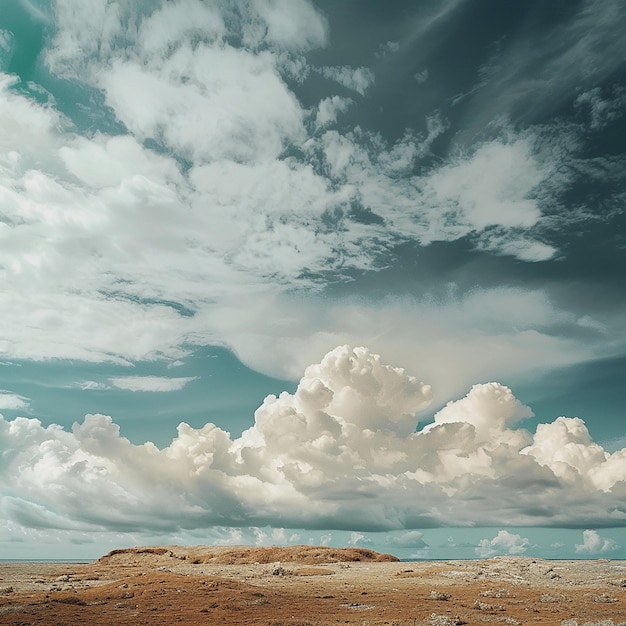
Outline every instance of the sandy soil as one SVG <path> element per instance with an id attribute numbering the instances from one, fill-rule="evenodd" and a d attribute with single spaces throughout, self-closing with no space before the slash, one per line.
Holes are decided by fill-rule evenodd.
<path id="1" fill-rule="evenodd" d="M 461 624 L 530 624 L 577 626 L 585 624 L 626 625 L 626 561 L 548 561 L 526 558 L 496 558 L 482 561 L 402 562 L 366 550 L 299 547 L 291 548 L 186 548 L 170 546 L 115 551 L 90 564 L 44 564 L 40 563 L 0 564 L 0 625 L 42 625 L 49 626 L 130 624 L 134 625 L 208 624 L 290 626 L 323 626 L 339 624 L 414 626 L 451 626 Z"/>

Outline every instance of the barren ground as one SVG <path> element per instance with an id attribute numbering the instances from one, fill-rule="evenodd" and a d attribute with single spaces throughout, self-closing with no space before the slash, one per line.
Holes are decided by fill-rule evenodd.
<path id="1" fill-rule="evenodd" d="M 91 564 L 0 563 L 0 625 L 88 626 L 202 624 L 293 626 L 323 626 L 339 624 L 414 626 L 445 626 L 486 623 L 579 626 L 586 624 L 626 624 L 626 561 L 549 561 L 527 558 L 496 558 L 482 561 L 402 562 L 364 550 L 299 547 L 289 548 L 187 548 L 172 546 L 114 551 Z"/>

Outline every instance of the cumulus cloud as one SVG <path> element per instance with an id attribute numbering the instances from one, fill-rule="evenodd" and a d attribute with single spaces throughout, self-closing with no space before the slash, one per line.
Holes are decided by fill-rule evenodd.
<path id="1" fill-rule="evenodd" d="M 581 554 L 597 554 L 609 552 L 616 550 L 620 547 L 613 539 L 602 537 L 594 530 L 587 529 L 583 531 L 583 544 L 575 544 L 575 552 Z"/>
<path id="2" fill-rule="evenodd" d="M 497 554 L 517 555 L 524 554 L 530 545 L 528 539 L 522 537 L 518 534 L 513 534 L 505 530 L 500 530 L 493 539 L 484 539 L 480 540 L 479 544 L 475 551 L 478 556 L 482 558 L 487 558 Z"/>
<path id="3" fill-rule="evenodd" d="M 507 427 L 514 424 L 524 418 L 533 416 L 533 412 L 526 406 L 521 404 L 514 396 L 510 389 L 497 383 L 487 383 L 489 384 L 474 385 L 466 397 L 460 400 L 450 402 L 436 414 L 434 423 L 424 428 L 425 433 L 441 424 L 452 423 L 462 421 L 473 425 L 476 432 L 476 437 L 489 442 L 502 433 L 511 432 Z"/>
<path id="4" fill-rule="evenodd" d="M 115 377 L 110 379 L 111 384 L 117 388 L 137 392 L 168 392 L 180 390 L 190 382 L 197 379 L 197 377 L 181 377 L 175 378 L 151 376 L 130 376 L 126 377 Z"/>
<path id="5" fill-rule="evenodd" d="M 530 413 L 507 388 L 496 383 L 475 386 L 466 397 L 445 407 L 428 427 L 415 431 L 415 414 L 431 402 L 430 388 L 400 368 L 388 366 L 367 349 L 340 346 L 306 370 L 294 394 L 269 395 L 255 414 L 255 424 L 236 439 L 211 423 L 197 429 L 180 423 L 177 436 L 167 448 L 159 449 L 151 443 L 132 445 L 109 416 L 88 415 L 68 432 L 57 426 L 45 427 L 36 419 L 0 420 L 2 510 L 6 519 L 34 528 L 79 528 L 84 531 L 107 530 L 167 533 L 215 525 L 321 529 L 329 526 L 361 533 L 369 531 L 472 524 L 554 526 L 625 525 L 626 511 L 619 507 L 626 492 L 626 451 L 602 454 L 579 419 L 563 418 L 539 426 L 534 436 L 515 423 Z M 525 552 L 528 540 L 503 531 L 479 544 L 480 554 Z M 606 545 L 587 532 L 585 546 Z M 414 533 L 403 536 L 416 546 L 422 538 Z M 554 456 L 548 451 L 560 449 L 564 452 Z"/>

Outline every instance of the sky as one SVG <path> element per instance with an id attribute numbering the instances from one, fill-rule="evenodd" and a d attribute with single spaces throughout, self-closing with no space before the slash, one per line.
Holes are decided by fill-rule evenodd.
<path id="1" fill-rule="evenodd" d="M 623 276 L 626 268 L 626 17 L 619 0 L 111 0 L 3 0 L 0 23 L 0 558 L 95 558 L 112 548 L 149 544 L 360 545 L 410 558 L 477 558 L 512 555 L 558 558 L 626 558 L 626 289 Z"/>

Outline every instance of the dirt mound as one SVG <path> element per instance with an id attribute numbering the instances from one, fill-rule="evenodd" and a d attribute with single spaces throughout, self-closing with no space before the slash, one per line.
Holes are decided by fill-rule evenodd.
<path id="1" fill-rule="evenodd" d="M 161 547 L 140 547 L 114 550 L 100 558 L 97 562 L 104 563 L 113 562 L 134 564 L 139 561 L 160 562 L 175 560 L 187 561 L 194 564 L 220 564 L 224 565 L 243 564 L 264 564 L 280 562 L 294 562 L 311 565 L 323 563 L 354 562 L 394 562 L 400 560 L 394 556 L 360 548 L 337 548 L 301 545 L 286 547 L 248 547 L 244 546 L 224 547 L 210 547 L 206 546 L 186 547 L 175 546 Z"/>

